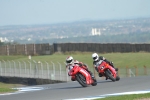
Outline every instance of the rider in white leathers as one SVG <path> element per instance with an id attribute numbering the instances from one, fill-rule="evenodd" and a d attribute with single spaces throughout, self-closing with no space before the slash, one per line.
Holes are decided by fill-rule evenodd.
<path id="1" fill-rule="evenodd" d="M 105 61 L 107 63 L 113 67 L 117 72 L 118 70 L 118 68 L 115 68 L 113 64 L 113 62 L 111 62 L 106 59 L 102 56 L 98 57 L 100 56 L 96 53 L 93 53 L 92 55 L 93 61 L 94 59 L 93 64 L 94 66 L 96 71 L 98 72 L 97 66 L 97 62 L 99 62 L 101 60 Z M 102 76 L 99 72 L 99 77 L 103 77 Z M 107 81 L 107 78 L 106 79 Z"/>

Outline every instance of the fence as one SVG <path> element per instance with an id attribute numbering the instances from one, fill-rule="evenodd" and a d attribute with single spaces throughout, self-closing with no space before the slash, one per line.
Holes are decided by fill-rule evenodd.
<path id="1" fill-rule="evenodd" d="M 139 44 L 121 43 L 55 43 L 52 45 L 51 45 L 47 43 L 45 44 L 28 44 L 12 45 L 0 46 L 0 55 L 46 55 L 53 54 L 55 52 L 64 52 L 73 51 L 77 51 L 86 52 L 84 51 L 91 52 L 107 53 L 116 52 L 122 52 L 120 53 L 129 52 L 139 52 L 141 51 L 150 52 L 150 44 L 142 43 L 144 44 Z"/>
<path id="2" fill-rule="evenodd" d="M 11 45 L 0 46 L 0 55 L 45 55 L 48 54 L 46 55 L 53 53 L 53 46 L 49 45 L 51 44 L 45 43 L 47 44 L 25 44 Z"/>
<path id="3" fill-rule="evenodd" d="M 6 61 L 2 60 L 4 61 L 0 61 L 0 76 L 18 77 L 29 78 L 33 78 L 48 79 L 55 80 L 66 81 L 70 81 L 70 77 L 69 77 L 66 69 L 65 68 L 65 63 L 55 62 L 49 61 L 51 62 L 43 62 L 31 60 L 25 61 Z M 127 67 L 123 68 L 119 68 L 119 69 L 118 73 L 120 77 L 132 77 L 144 75 L 150 75 L 150 68 L 146 67 L 147 66 L 142 67 L 138 67 L 134 66 L 136 67 L 130 67 L 132 68 Z M 98 74 L 93 70 L 96 77 L 97 78 L 98 78 Z"/>
<path id="4" fill-rule="evenodd" d="M 69 80 L 68 76 L 67 71 L 64 66 L 65 66 L 65 63 L 62 64 L 58 62 L 55 62 L 55 63 L 51 61 L 52 62 L 43 62 L 31 60 L 27 61 L 6 61 L 2 60 L 4 61 L 0 61 L 0 76 L 6 76 L 15 77 L 32 78 L 49 79 L 53 80 L 68 81 L 69 81 Z"/>
<path id="5" fill-rule="evenodd" d="M 62 52 L 73 51 L 77 51 L 86 52 L 84 51 L 91 52 L 107 53 L 118 52 L 122 52 L 120 53 L 129 52 L 139 52 L 141 51 L 150 52 L 150 44 L 142 43 L 144 44 L 140 44 L 124 43 L 55 43 L 53 44 L 54 52 Z"/>

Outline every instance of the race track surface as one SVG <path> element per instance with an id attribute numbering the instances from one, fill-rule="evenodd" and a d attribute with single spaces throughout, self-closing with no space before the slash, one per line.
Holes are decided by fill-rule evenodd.
<path id="1" fill-rule="evenodd" d="M 69 99 L 84 98 L 92 96 L 98 96 L 106 94 L 119 93 L 124 92 L 137 91 L 146 90 L 150 90 L 150 76 L 142 76 L 138 77 L 122 78 L 121 77 L 120 81 L 113 82 L 109 80 L 98 80 L 98 82 L 97 86 L 89 86 L 85 88 L 83 87 L 77 82 L 60 83 L 56 84 L 38 85 L 35 86 L 25 87 L 26 90 L 20 90 L 19 92 L 6 94 L 1 94 L 0 96 L 0 100 L 62 100 Z"/>

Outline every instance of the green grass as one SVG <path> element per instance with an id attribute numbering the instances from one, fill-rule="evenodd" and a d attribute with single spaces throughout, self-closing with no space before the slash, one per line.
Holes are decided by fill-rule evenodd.
<path id="1" fill-rule="evenodd" d="M 22 86 L 21 84 L 8 84 L 0 82 L 0 93 L 5 93 L 17 91 L 17 89 L 11 89 L 17 87 Z"/>
<path id="2" fill-rule="evenodd" d="M 11 92 L 17 91 L 15 89 L 7 88 L 0 88 L 0 93 L 4 93 Z"/>
<path id="3" fill-rule="evenodd" d="M 92 56 L 92 52 L 70 52 L 60 53 L 58 52 L 52 55 L 33 56 L 32 55 L 31 60 L 28 59 L 28 56 L 19 55 L 17 56 L 0 56 L 0 61 L 4 62 L 3 61 L 3 60 L 7 61 L 9 60 L 13 64 L 12 60 L 16 62 L 17 68 L 18 66 L 18 61 L 22 62 L 20 63 L 27 62 L 27 63 L 29 67 L 29 63 L 28 62 L 31 61 L 33 63 L 33 67 L 35 63 L 33 61 L 39 62 L 38 61 L 42 62 L 43 66 L 45 66 L 44 69 L 46 69 L 46 62 L 51 66 L 53 66 L 52 65 L 51 61 L 56 64 L 55 69 L 58 70 L 59 68 L 58 62 L 61 63 L 62 69 L 63 70 L 65 70 L 65 63 L 66 57 L 71 56 L 69 55 L 73 56 L 73 58 L 78 60 L 88 65 L 90 71 L 91 70 L 93 73 L 94 69 L 92 63 L 93 63 Z M 150 53 L 146 52 L 140 52 L 136 53 L 109 53 L 99 54 L 99 55 L 103 56 L 110 61 L 112 61 L 114 62 L 114 66 L 117 67 L 122 68 L 121 70 L 120 68 L 120 73 L 124 74 L 126 73 L 125 68 L 127 67 L 131 69 L 133 70 L 131 71 L 135 71 L 135 65 L 138 69 L 139 75 L 145 75 L 143 66 L 144 67 L 145 65 L 148 68 L 150 68 Z M 50 67 L 50 70 L 54 68 L 53 67 Z M 149 70 L 147 70 L 147 75 L 149 72 Z M 9 63 L 6 64 L 9 66 Z M 3 64 L 4 66 L 4 63 Z"/>
<path id="4" fill-rule="evenodd" d="M 17 59 L 15 60 L 25 58 L 27 56 L 19 55 L 15 55 L 13 56 L 0 56 L 0 60 L 6 60 L 4 61 L 8 60 L 12 60 Z"/>
<path id="5" fill-rule="evenodd" d="M 138 52 L 140 53 L 114 53 L 98 54 L 102 56 L 103 56 L 107 59 L 114 62 L 114 65 L 117 67 L 127 67 L 125 66 L 131 67 L 135 67 L 135 66 L 139 67 L 143 67 L 144 65 L 148 67 L 150 67 L 150 53 L 142 52 Z M 65 54 L 60 53 L 56 53 L 52 55 L 35 56 L 32 56 L 31 59 L 37 61 L 46 62 L 44 61 L 48 62 L 53 61 L 54 63 L 61 62 L 59 63 L 64 64 L 66 57 L 70 55 L 74 57 L 73 58 L 83 62 L 89 65 L 89 67 L 92 67 L 92 63 L 93 61 L 91 55 L 93 54 L 89 52 L 69 52 L 67 53 L 63 53 Z M 24 61 L 30 60 L 28 58 L 28 56 L 0 56 L 0 60 L 6 60 L 4 61 L 11 60 L 15 60 L 13 61 L 17 60 Z"/>
<path id="6" fill-rule="evenodd" d="M 147 93 L 143 94 L 137 94 L 127 95 L 117 96 L 113 96 L 99 99 L 93 99 L 95 100 L 150 100 L 150 93 Z M 146 98 L 147 98 L 148 99 L 146 99 Z"/>

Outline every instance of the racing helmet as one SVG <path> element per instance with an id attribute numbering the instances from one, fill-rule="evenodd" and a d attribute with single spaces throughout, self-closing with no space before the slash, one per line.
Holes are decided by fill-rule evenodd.
<path id="1" fill-rule="evenodd" d="M 66 59 L 66 63 L 68 64 L 72 64 L 73 62 L 73 57 L 72 56 L 68 56 Z"/>
<path id="2" fill-rule="evenodd" d="M 92 57 L 94 61 L 98 61 L 99 57 L 97 53 L 93 53 L 92 56 Z"/>

